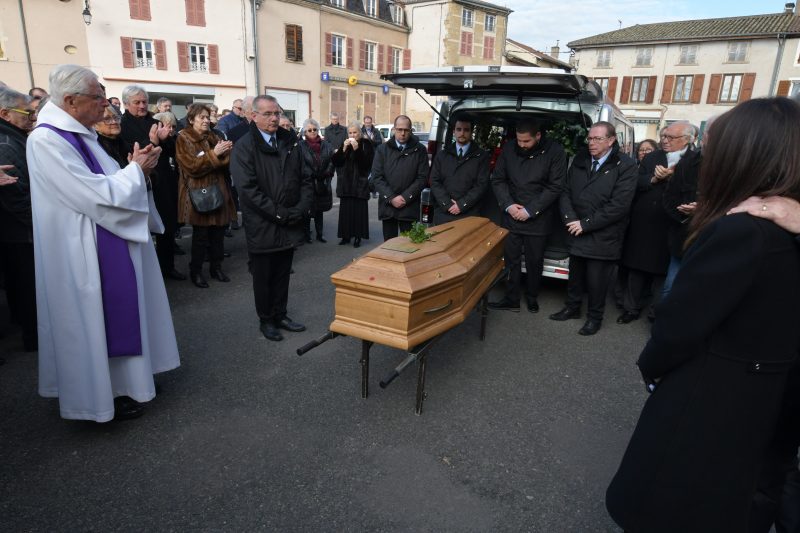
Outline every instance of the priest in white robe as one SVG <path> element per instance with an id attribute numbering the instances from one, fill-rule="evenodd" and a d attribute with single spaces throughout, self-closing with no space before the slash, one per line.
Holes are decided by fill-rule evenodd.
<path id="1" fill-rule="evenodd" d="M 123 169 L 99 146 L 93 125 L 102 120 L 107 102 L 102 86 L 93 71 L 74 65 L 60 65 L 50 73 L 50 101 L 39 111 L 38 126 L 29 137 L 27 155 L 30 175 L 34 233 L 39 346 L 39 394 L 45 397 L 59 397 L 61 417 L 106 422 L 115 418 L 131 418 L 141 413 L 140 403 L 155 398 L 154 374 L 177 368 L 180 363 L 170 310 L 150 231 L 164 231 L 147 186 L 146 176 L 156 165 L 160 148 L 135 146 L 130 163 Z"/>

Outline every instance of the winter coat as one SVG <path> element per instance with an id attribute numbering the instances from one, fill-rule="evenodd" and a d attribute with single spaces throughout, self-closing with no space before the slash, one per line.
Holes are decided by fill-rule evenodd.
<path id="1" fill-rule="evenodd" d="M 622 257 L 622 264 L 629 268 L 657 275 L 665 275 L 670 259 L 667 244 L 667 229 L 669 222 L 662 205 L 664 192 L 667 185 L 665 181 L 650 183 L 657 165 L 667 166 L 666 152 L 657 150 L 644 157 L 639 167 L 637 178 L 637 189 L 631 208 L 630 219 L 625 238 Z"/>
<path id="2" fill-rule="evenodd" d="M 742 533 L 748 530 L 748 517 L 764 451 L 775 431 L 788 373 L 800 351 L 797 304 L 800 299 L 800 249 L 792 235 L 768 221 L 743 214 L 723 216 L 705 228 L 686 254 L 670 293 L 659 306 L 651 337 L 637 363 L 645 380 L 661 379 L 644 406 L 620 466 L 607 491 L 606 504 L 613 519 L 629 533 L 717 532 Z"/>
<path id="3" fill-rule="evenodd" d="M 180 178 L 178 190 L 178 222 L 199 226 L 225 226 L 236 219 L 236 209 L 226 182 L 226 168 L 229 163 L 230 153 L 220 156 L 214 153 L 214 146 L 219 142 L 217 136 L 210 132 L 200 134 L 190 125 L 178 134 L 176 144 L 176 156 L 180 172 Z M 200 213 L 195 210 L 190 200 L 189 189 L 207 188 L 217 184 L 223 196 L 223 204 L 221 208 L 209 213 Z"/>
<path id="4" fill-rule="evenodd" d="M 304 239 L 304 218 L 308 216 L 312 205 L 313 187 L 310 175 L 303 175 L 301 151 L 293 134 L 280 128 L 276 131 L 277 147 L 273 148 L 266 142 L 255 124 L 251 122 L 251 130 L 234 147 L 231 159 L 231 171 L 239 196 L 245 230 L 248 252 L 252 254 L 262 254 L 290 249 L 301 245 Z"/>
<path id="5" fill-rule="evenodd" d="M 16 183 L 0 187 L 0 242 L 9 243 L 33 243 L 32 211 L 31 206 L 30 184 L 26 154 L 26 146 L 27 136 L 26 132 L 4 120 L 0 119 L 0 164 L 14 165 L 13 169 L 6 171 L 7 174 L 18 178 Z"/>
<path id="6" fill-rule="evenodd" d="M 555 217 L 553 211 L 562 192 L 566 171 L 567 157 L 561 145 L 543 137 L 533 149 L 523 151 L 513 140 L 505 144 L 497 161 L 491 181 L 493 191 L 502 214 L 503 226 L 513 233 L 544 236 L 552 233 Z M 505 210 L 513 204 L 519 204 L 524 206 L 531 217 L 525 221 L 514 220 Z"/>
<path id="7" fill-rule="evenodd" d="M 434 159 L 431 171 L 431 190 L 435 207 L 435 224 L 447 222 L 470 216 L 478 216 L 489 187 L 489 153 L 478 146 L 476 142 L 471 142 L 467 153 L 460 158 L 458 157 L 455 144 L 450 145 L 439 151 Z M 448 210 L 452 205 L 452 199 L 456 201 L 461 212 L 458 216 L 450 214 Z"/>
<path id="8" fill-rule="evenodd" d="M 382 134 L 377 127 L 373 126 L 369 133 L 366 128 L 362 126 L 361 130 L 362 138 L 369 140 L 373 146 L 373 148 L 376 148 L 385 142 Z"/>
<path id="9" fill-rule="evenodd" d="M 392 218 L 407 221 L 419 221 L 419 202 L 420 194 L 425 185 L 429 170 L 428 158 L 426 148 L 412 135 L 401 152 L 395 140 L 391 139 L 376 149 L 371 172 L 374 188 L 379 194 L 379 219 L 383 220 Z M 399 209 L 391 205 L 391 200 L 398 195 L 404 196 L 406 202 L 405 206 Z"/>
<path id="10" fill-rule="evenodd" d="M 673 174 L 666 186 L 662 201 L 664 210 L 669 220 L 667 235 L 668 248 L 671 255 L 680 258 L 684 252 L 683 248 L 688 235 L 688 228 L 691 218 L 677 210 L 678 206 L 696 201 L 699 174 L 702 157 L 700 152 L 690 148 L 675 166 Z"/>
<path id="11" fill-rule="evenodd" d="M 374 156 L 373 144 L 367 139 L 361 137 L 358 141 L 359 150 L 346 149 L 348 150 L 337 149 L 332 156 L 332 162 L 337 168 L 337 179 L 336 194 L 338 198 L 348 197 L 364 199 L 369 199 L 370 195 L 368 179 Z"/>
<path id="12" fill-rule="evenodd" d="M 127 159 L 128 155 L 132 152 L 132 146 L 126 141 L 124 139 L 121 134 L 114 138 L 104 136 L 98 132 L 97 139 L 98 143 L 108 155 L 114 159 L 120 166 L 120 168 L 124 168 L 129 163 Z M 162 160 L 160 156 L 158 160 Z"/>
<path id="13" fill-rule="evenodd" d="M 347 128 L 339 124 L 336 125 L 330 124 L 324 128 L 324 140 L 328 142 L 334 150 L 342 148 L 345 140 L 348 136 L 347 132 Z"/>
<path id="14" fill-rule="evenodd" d="M 151 144 L 149 136 L 149 132 L 152 126 L 159 124 L 158 120 L 154 119 L 152 113 L 148 113 L 145 117 L 135 117 L 126 110 L 122 115 L 120 124 L 121 128 L 120 136 L 129 146 L 133 147 L 135 143 L 139 143 L 139 147 L 142 149 Z"/>
<path id="15" fill-rule="evenodd" d="M 319 160 L 306 140 L 299 140 L 299 146 L 301 150 L 303 162 L 303 173 L 311 178 L 314 190 L 312 206 L 311 209 L 312 213 L 329 211 L 333 205 L 331 184 L 334 171 L 334 167 L 331 160 L 334 150 L 327 141 L 322 140 L 319 158 Z"/>
<path id="16" fill-rule="evenodd" d="M 568 235 L 567 244 L 571 255 L 590 259 L 617 260 L 621 257 L 623 241 L 633 198 L 636 191 L 637 177 L 636 163 L 626 155 L 619 152 L 619 147 L 615 144 L 610 155 L 599 169 L 594 177 L 590 177 L 592 157 L 585 148 L 576 155 L 567 175 L 565 187 L 560 199 L 560 204 L 563 223 L 580 220 L 583 233 L 578 236 Z"/>

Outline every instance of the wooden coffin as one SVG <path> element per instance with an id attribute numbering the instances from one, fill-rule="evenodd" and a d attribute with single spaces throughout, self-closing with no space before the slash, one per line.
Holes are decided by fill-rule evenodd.
<path id="1" fill-rule="evenodd" d="M 430 228 L 429 232 L 439 232 L 430 240 L 417 245 L 405 237 L 397 237 L 382 244 L 330 277 L 336 287 L 335 318 L 330 327 L 331 331 L 408 351 L 413 347 L 463 322 L 503 268 L 503 241 L 508 232 L 485 218 L 469 217 L 458 221 Z"/>

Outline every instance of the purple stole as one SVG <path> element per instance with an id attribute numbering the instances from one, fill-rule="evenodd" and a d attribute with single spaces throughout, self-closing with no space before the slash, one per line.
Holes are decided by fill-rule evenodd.
<path id="1" fill-rule="evenodd" d="M 124 356 L 142 355 L 142 344 L 137 285 L 134 266 L 129 253 L 127 241 L 96 224 L 98 262 L 100 274 L 107 349 L 109 357 Z M 89 169 L 96 174 L 104 175 L 104 171 L 86 143 L 79 134 L 63 130 L 49 124 L 39 124 L 38 127 L 45 127 L 57 133 L 78 151 Z"/>

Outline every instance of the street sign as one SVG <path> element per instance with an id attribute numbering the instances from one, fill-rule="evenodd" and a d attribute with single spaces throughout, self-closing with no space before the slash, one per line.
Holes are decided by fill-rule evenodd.
<path id="1" fill-rule="evenodd" d="M 330 81 L 330 73 L 326 71 L 322 72 L 321 73 L 321 81 L 326 82 Z"/>

